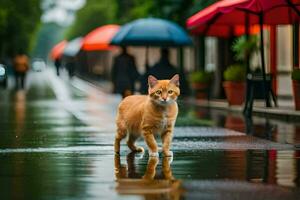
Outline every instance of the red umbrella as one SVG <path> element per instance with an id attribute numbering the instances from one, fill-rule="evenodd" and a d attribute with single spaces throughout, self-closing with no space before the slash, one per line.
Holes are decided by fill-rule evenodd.
<path id="1" fill-rule="evenodd" d="M 86 35 L 83 40 L 82 45 L 82 49 L 87 51 L 102 50 L 110 50 L 111 48 L 110 42 L 119 29 L 121 27 L 117 25 L 106 25 L 97 28 Z"/>
<path id="2" fill-rule="evenodd" d="M 67 42 L 68 41 L 64 40 L 60 42 L 53 47 L 50 53 L 50 56 L 52 60 L 55 60 L 61 57 L 65 48 L 67 44 Z"/>
<path id="3" fill-rule="evenodd" d="M 263 31 L 263 24 L 275 25 L 280 24 L 288 24 L 299 23 L 300 15 L 300 0 L 224 0 L 219 2 L 218 2 L 207 8 L 199 12 L 187 20 L 187 27 L 194 32 L 202 33 L 204 34 L 210 31 L 213 32 L 218 32 L 217 27 L 225 27 L 229 28 L 233 27 L 237 25 L 245 25 L 246 28 L 253 24 L 260 24 L 260 43 L 264 44 Z M 264 45 L 261 45 L 261 55 L 262 73 L 264 82 L 265 84 L 266 79 L 264 53 Z M 265 89 L 266 104 L 269 108 L 270 104 L 267 97 L 267 93 Z"/>
<path id="4" fill-rule="evenodd" d="M 262 18 L 264 24 L 274 25 L 281 24 L 288 24 L 295 23 L 299 22 L 299 18 L 300 0 L 223 0 L 212 5 L 202 10 L 188 19 L 187 22 L 187 27 L 193 32 L 204 33 L 206 29 L 213 29 L 217 26 L 221 27 L 225 27 L 238 25 L 253 24 L 260 24 L 260 18 Z"/>

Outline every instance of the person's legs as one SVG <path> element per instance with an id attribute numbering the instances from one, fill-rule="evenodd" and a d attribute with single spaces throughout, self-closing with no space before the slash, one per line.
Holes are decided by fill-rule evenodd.
<path id="1" fill-rule="evenodd" d="M 24 89 L 25 85 L 25 83 L 26 73 L 24 72 L 22 73 L 20 73 L 21 84 L 21 88 Z"/>
<path id="2" fill-rule="evenodd" d="M 58 77 L 60 75 L 59 66 L 55 66 L 56 68 L 56 73 Z"/>
<path id="3" fill-rule="evenodd" d="M 15 88 L 18 89 L 19 87 L 19 73 L 17 72 L 15 72 Z"/>

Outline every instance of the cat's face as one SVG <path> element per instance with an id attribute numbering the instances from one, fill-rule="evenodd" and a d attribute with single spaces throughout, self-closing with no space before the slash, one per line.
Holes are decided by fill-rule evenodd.
<path id="1" fill-rule="evenodd" d="M 176 74 L 176 75 L 171 78 L 173 79 L 167 80 L 158 80 L 153 76 L 150 75 L 148 78 L 148 83 L 149 87 L 148 92 L 151 99 L 155 102 L 160 105 L 167 105 L 175 102 L 180 94 L 179 83 L 179 75 Z"/>

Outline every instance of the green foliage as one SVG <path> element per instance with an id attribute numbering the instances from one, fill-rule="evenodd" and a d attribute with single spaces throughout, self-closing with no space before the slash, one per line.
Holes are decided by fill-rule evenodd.
<path id="1" fill-rule="evenodd" d="M 157 4 L 155 1 L 151 0 L 116 0 L 117 10 L 117 12 L 116 19 L 119 24 L 123 24 L 136 19 L 141 18 L 150 17 L 154 17 L 158 14 L 156 9 L 155 8 L 155 4 Z"/>
<path id="2" fill-rule="evenodd" d="M 0 13 L 0 56 L 5 57 L 9 57 L 13 56 L 16 52 L 21 51 L 28 53 L 37 29 L 39 25 L 41 12 L 40 7 L 40 0 L 28 0 L 24 1 L 14 0 L 1 0 Z"/>
<path id="3" fill-rule="evenodd" d="M 300 69 L 293 69 L 292 73 L 291 77 L 292 75 L 292 80 L 300 81 Z"/>
<path id="4" fill-rule="evenodd" d="M 87 2 L 85 6 L 77 12 L 76 18 L 74 23 L 67 32 L 66 35 L 67 39 L 69 40 L 79 36 L 83 36 L 85 35 L 94 29 L 105 24 L 116 23 L 116 15 L 115 17 L 116 10 L 116 6 L 115 1 L 111 0 L 87 0 Z"/>
<path id="5" fill-rule="evenodd" d="M 148 17 L 152 15 L 151 13 L 152 13 L 154 5 L 154 1 L 152 0 L 145 0 L 141 1 L 139 0 L 135 0 L 135 1 L 136 6 L 132 8 L 130 13 L 129 14 L 129 18 L 134 19 L 146 17 Z"/>
<path id="6" fill-rule="evenodd" d="M 197 72 L 192 72 L 190 75 L 190 81 L 193 82 L 202 83 L 206 83 L 210 82 L 212 78 L 212 74 L 211 72 L 201 71 L 195 71 Z"/>
<path id="7" fill-rule="evenodd" d="M 207 119 L 201 119 L 197 117 L 195 111 L 191 110 L 185 113 L 179 115 L 177 118 L 175 126 L 179 127 L 190 126 L 213 126 L 214 124 L 215 123 L 211 120 Z"/>
<path id="8" fill-rule="evenodd" d="M 139 18 L 154 17 L 162 18 L 167 19 L 174 21 L 178 23 L 184 27 L 185 25 L 186 19 L 196 12 L 213 3 L 217 1 L 215 0 L 200 1 L 196 0 L 128 0 L 87 0 L 86 5 L 82 9 L 77 12 L 75 23 L 69 29 L 66 34 L 66 39 L 72 39 L 79 36 L 83 36 L 95 28 L 99 26 L 111 23 L 122 24 L 126 23 Z"/>
<path id="9" fill-rule="evenodd" d="M 248 37 L 250 38 L 247 40 L 246 36 L 242 36 L 236 39 L 232 46 L 232 50 L 235 52 L 236 58 L 239 61 L 245 61 L 247 53 L 250 56 L 254 53 L 259 50 L 259 48 L 258 37 L 253 35 Z"/>
<path id="10" fill-rule="evenodd" d="M 162 0 L 158 1 L 148 0 L 116 0 L 118 6 L 117 13 L 117 18 L 120 24 L 126 23 L 133 20 L 140 18 L 151 17 L 156 17 L 168 19 L 172 20 L 180 24 L 184 24 L 184 20 L 186 19 L 185 14 L 186 16 L 187 11 L 192 5 L 193 0 Z"/>
<path id="11" fill-rule="evenodd" d="M 207 0 L 203 1 L 203 0 L 201 1 L 197 0 L 193 0 L 193 3 L 189 11 L 189 16 L 190 16 L 209 6 L 214 3 L 218 1 L 219 0 Z"/>
<path id="12" fill-rule="evenodd" d="M 225 82 L 226 81 L 231 81 L 238 82 L 245 81 L 246 77 L 246 70 L 244 66 L 240 65 L 232 65 L 228 67 L 225 71 L 223 75 L 224 75 Z"/>

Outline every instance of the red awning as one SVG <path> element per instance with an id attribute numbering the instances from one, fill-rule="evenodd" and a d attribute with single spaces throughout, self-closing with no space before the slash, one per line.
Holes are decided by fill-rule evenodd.
<path id="1" fill-rule="evenodd" d="M 86 35 L 83 40 L 82 45 L 82 49 L 87 51 L 104 50 L 110 50 L 111 48 L 110 43 L 112 39 L 119 29 L 121 27 L 117 25 L 106 25 L 97 28 Z"/>
<path id="2" fill-rule="evenodd" d="M 209 36 L 218 37 L 222 37 L 227 38 L 233 36 L 240 36 L 245 34 L 246 33 L 245 28 L 245 26 L 241 25 L 234 25 L 230 26 L 226 25 L 212 25 L 208 28 L 207 26 L 199 27 L 196 29 L 192 29 L 191 32 L 193 34 L 201 34 Z M 259 25 L 251 25 L 249 29 L 249 32 L 251 35 L 260 33 L 259 32 Z M 267 28 L 267 26 L 264 26 L 264 28 Z"/>
<path id="3" fill-rule="evenodd" d="M 64 40 L 60 42 L 53 47 L 50 53 L 50 56 L 52 60 L 55 60 L 61 57 L 63 53 L 65 46 L 66 48 L 67 42 L 68 41 Z"/>

